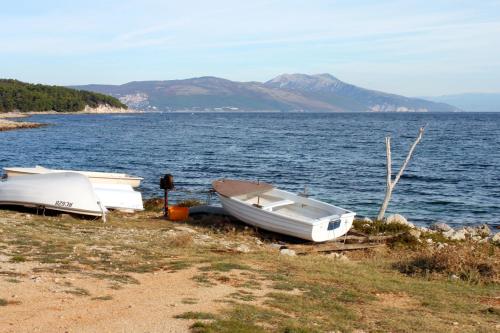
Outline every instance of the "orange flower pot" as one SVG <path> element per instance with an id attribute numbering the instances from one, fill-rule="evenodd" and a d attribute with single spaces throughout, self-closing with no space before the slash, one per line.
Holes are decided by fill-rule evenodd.
<path id="1" fill-rule="evenodd" d="M 174 221 L 184 221 L 188 219 L 189 215 L 189 208 L 187 207 L 172 206 L 168 207 L 168 216 L 169 220 Z"/>

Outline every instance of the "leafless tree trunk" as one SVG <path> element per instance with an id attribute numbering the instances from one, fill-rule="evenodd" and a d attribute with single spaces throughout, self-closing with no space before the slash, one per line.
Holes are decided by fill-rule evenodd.
<path id="1" fill-rule="evenodd" d="M 387 172 L 386 179 L 386 191 L 385 195 L 384 200 L 380 208 L 377 218 L 379 221 L 383 219 L 394 189 L 394 188 L 398 182 L 409 162 L 417 145 L 422 139 L 425 127 L 422 127 L 419 129 L 419 133 L 416 139 L 412 145 L 405 160 L 396 176 L 394 180 L 392 180 L 392 175 L 391 144 L 391 139 L 389 136 L 385 138 L 386 148 L 387 167 L 386 172 Z"/>

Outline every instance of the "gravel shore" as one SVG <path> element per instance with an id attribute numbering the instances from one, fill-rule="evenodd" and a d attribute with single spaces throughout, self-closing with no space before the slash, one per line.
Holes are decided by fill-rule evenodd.
<path id="1" fill-rule="evenodd" d="M 47 114 L 104 114 L 127 113 L 137 113 L 142 112 L 132 109 L 128 109 L 118 108 L 106 106 L 100 106 L 96 108 L 91 108 L 87 106 L 84 110 L 79 112 L 63 113 L 55 112 L 57 111 L 29 112 L 24 113 L 18 112 L 12 112 L 0 113 L 0 131 L 5 131 L 18 129 L 35 128 L 47 125 L 46 124 L 30 122 L 24 122 L 12 120 L 8 120 L 6 119 L 21 118 L 26 118 L 32 115 Z"/>
<path id="2" fill-rule="evenodd" d="M 35 128 L 43 126 L 45 126 L 45 124 L 29 122 L 24 122 L 7 120 L 3 119 L 0 118 L 0 131 L 14 130 L 16 129 Z"/>

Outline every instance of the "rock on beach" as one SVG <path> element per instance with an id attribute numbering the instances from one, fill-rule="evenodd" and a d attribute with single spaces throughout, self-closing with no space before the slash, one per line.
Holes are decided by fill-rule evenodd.
<path id="1" fill-rule="evenodd" d="M 433 230 L 443 232 L 447 232 L 453 229 L 447 224 L 442 222 L 436 222 L 430 226 L 430 229 Z"/>
<path id="2" fill-rule="evenodd" d="M 385 221 L 385 223 L 390 224 L 399 224 L 406 225 L 412 228 L 414 228 L 415 227 L 413 223 L 409 222 L 405 217 L 399 214 L 395 214 L 388 216 Z"/>

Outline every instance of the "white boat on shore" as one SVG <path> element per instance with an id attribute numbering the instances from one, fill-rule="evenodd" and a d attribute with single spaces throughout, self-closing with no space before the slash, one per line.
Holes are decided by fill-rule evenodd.
<path id="1" fill-rule="evenodd" d="M 98 198 L 91 183 L 87 177 L 81 174 L 72 172 L 63 172 L 61 173 L 53 173 L 33 175 L 22 177 L 16 177 L 0 182 L 0 204 L 38 208 L 85 215 L 105 217 L 106 209 L 101 203 Z"/>
<path id="2" fill-rule="evenodd" d="M 244 222 L 257 227 L 279 233 L 317 242 L 332 240 L 346 234 L 352 225 L 355 213 L 339 207 L 309 198 L 304 197 L 285 191 L 277 189 L 270 184 L 236 180 L 223 180 L 215 180 L 212 184 L 225 210 L 232 215 Z"/>
<path id="3" fill-rule="evenodd" d="M 133 190 L 132 186 L 123 184 L 93 184 L 93 187 L 97 196 L 104 207 L 111 209 L 129 213 L 144 210 L 141 192 Z"/>
<path id="4" fill-rule="evenodd" d="M 97 184 L 122 184 L 129 185 L 133 187 L 138 187 L 140 183 L 143 178 L 129 175 L 122 173 L 112 173 L 102 172 L 70 170 L 65 170 L 51 169 L 40 166 L 33 167 L 7 167 L 3 169 L 8 178 L 19 176 L 31 175 L 38 174 L 57 173 L 64 172 L 74 172 L 82 174 L 88 177 L 91 182 Z"/>

